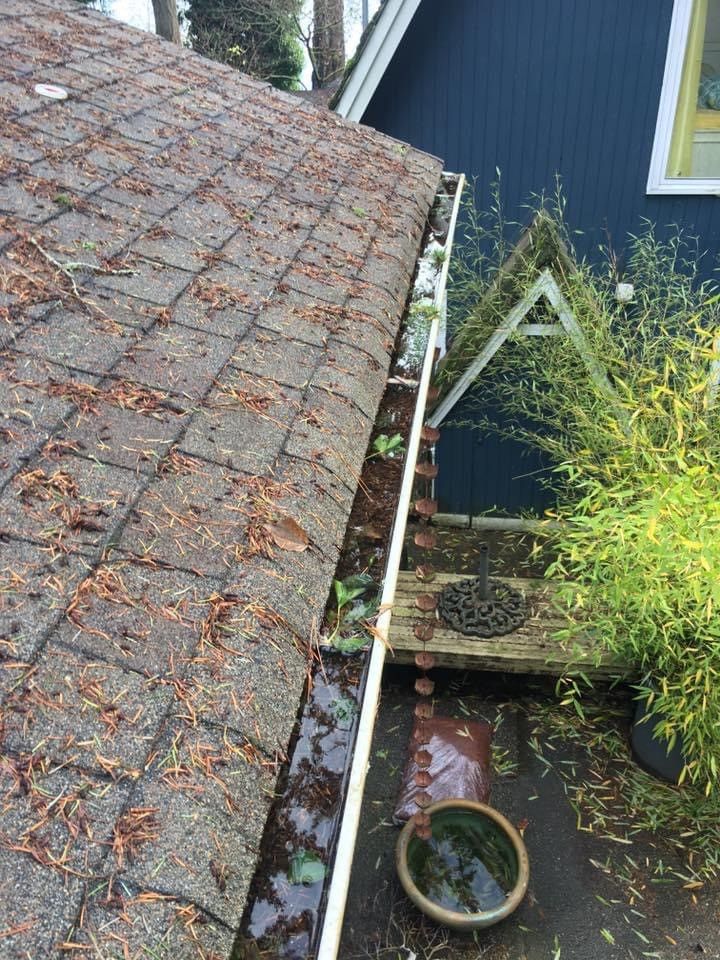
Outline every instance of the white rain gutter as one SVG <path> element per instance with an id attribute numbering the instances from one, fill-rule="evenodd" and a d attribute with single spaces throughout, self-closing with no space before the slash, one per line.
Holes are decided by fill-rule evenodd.
<path id="1" fill-rule="evenodd" d="M 428 391 L 433 370 L 435 350 L 443 316 L 448 272 L 461 194 L 466 180 L 461 173 L 457 181 L 445 247 L 445 258 L 437 279 L 433 301 L 435 312 L 431 323 L 418 391 L 418 396 L 408 443 L 399 499 L 390 546 L 381 601 L 382 612 L 376 624 L 379 636 L 373 642 L 347 794 L 336 851 L 318 951 L 316 960 L 336 960 L 338 953 L 367 774 L 374 728 L 380 696 L 382 676 L 389 635 L 391 607 L 394 602 L 407 522 L 415 479 L 415 468 L 420 447 L 421 431 L 424 422 Z M 444 180 L 455 178 L 453 174 L 444 174 Z"/>

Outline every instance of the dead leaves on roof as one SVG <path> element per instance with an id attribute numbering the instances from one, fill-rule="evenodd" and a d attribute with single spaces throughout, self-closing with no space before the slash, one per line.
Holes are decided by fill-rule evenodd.
<path id="1" fill-rule="evenodd" d="M 248 222 L 252 220 L 254 215 L 251 210 L 234 200 L 230 194 L 222 189 L 222 185 L 217 178 L 208 178 L 204 181 L 208 186 L 196 190 L 194 194 L 201 201 L 214 203 L 224 208 L 233 218 L 237 222 Z"/>
<path id="2" fill-rule="evenodd" d="M 284 550 L 292 552 L 303 552 L 310 546 L 310 540 L 306 531 L 291 517 L 285 516 L 273 523 L 266 524 L 266 529 L 276 546 Z"/>
<path id="3" fill-rule="evenodd" d="M 208 600 L 209 611 L 201 626 L 200 641 L 200 652 L 207 646 L 215 647 L 228 652 L 234 652 L 223 637 L 230 633 L 232 620 L 238 605 L 238 598 L 233 595 L 224 595 L 213 592 Z"/>
<path id="4" fill-rule="evenodd" d="M 247 517 L 246 535 L 248 543 L 244 553 L 247 558 L 260 554 L 272 559 L 273 555 L 273 546 L 277 546 L 271 527 L 277 520 L 277 502 L 284 496 L 293 492 L 293 484 L 266 477 L 257 476 L 242 479 L 242 485 L 246 489 L 237 509 Z"/>
<path id="5" fill-rule="evenodd" d="M 75 404 L 81 412 L 88 414 L 96 413 L 100 403 L 104 402 L 116 407 L 146 415 L 151 415 L 164 411 L 184 416 L 185 411 L 176 401 L 163 392 L 125 380 L 113 381 L 103 388 L 77 381 L 57 381 L 50 379 L 44 387 L 45 392 L 52 397 L 61 397 Z M 42 389 L 43 384 L 33 384 Z"/>
<path id="6" fill-rule="evenodd" d="M 54 301 L 65 303 L 66 298 L 81 305 L 92 315 L 110 319 L 87 295 L 75 277 L 75 271 L 80 265 L 73 262 L 65 265 L 46 251 L 41 243 L 49 243 L 41 234 L 37 237 L 20 233 L 15 229 L 18 240 L 4 252 L 10 267 L 0 271 L 0 292 L 12 294 L 17 307 L 27 308 L 36 304 Z M 57 187 L 41 189 L 38 185 L 35 194 L 42 197 L 47 197 L 74 211 L 89 211 L 89 205 L 84 201 L 57 191 Z M 109 262 L 92 266 L 92 272 L 103 273 L 113 273 L 114 269 Z"/>
<path id="7" fill-rule="evenodd" d="M 48 501 L 57 497 L 77 497 L 79 491 L 77 483 L 70 474 L 62 470 L 57 470 L 50 474 L 40 468 L 24 471 L 18 475 L 17 481 L 20 497 L 25 500 L 35 499 L 44 501 Z"/>
<path id="8" fill-rule="evenodd" d="M 162 458 L 157 467 L 156 473 L 158 477 L 177 476 L 185 476 L 199 473 L 202 468 L 200 461 L 195 458 L 185 454 L 176 448 L 173 448 Z"/>
<path id="9" fill-rule="evenodd" d="M 105 632 L 92 627 L 84 620 L 92 612 L 95 599 L 146 611 L 151 616 L 158 615 L 169 621 L 190 625 L 184 613 L 185 605 L 181 600 L 177 605 L 168 604 L 159 606 L 151 601 L 145 594 L 135 597 L 131 595 L 122 577 L 122 563 L 116 567 L 109 565 L 101 565 L 79 584 L 65 613 L 66 618 L 83 632 L 109 640 L 109 635 Z"/>
<path id="10" fill-rule="evenodd" d="M 214 407 L 236 406 L 274 424 L 283 429 L 289 429 L 289 423 L 285 423 L 273 416 L 271 411 L 275 406 L 286 413 L 293 413 L 299 410 L 299 404 L 286 396 L 275 381 L 255 376 L 241 370 L 236 370 L 231 377 L 215 382 L 218 392 L 215 397 L 207 406 Z"/>
<path id="11" fill-rule="evenodd" d="M 113 829 L 112 850 L 119 869 L 123 868 L 127 862 L 132 863 L 136 858 L 142 847 L 158 838 L 159 834 L 158 807 L 134 807 L 129 809 L 119 817 Z"/>
<path id="12" fill-rule="evenodd" d="M 208 789 L 212 783 L 221 791 L 226 809 L 229 814 L 237 814 L 240 810 L 234 781 L 238 766 L 242 768 L 247 764 L 266 767 L 270 763 L 247 738 L 225 733 L 220 741 L 210 737 L 204 730 L 178 732 L 173 738 L 167 751 L 163 756 L 157 755 L 154 759 L 162 782 L 172 790 L 196 796 Z"/>
<path id="13" fill-rule="evenodd" d="M 107 784 L 96 782 L 80 770 L 62 772 L 38 751 L 31 754 L 7 755 L 0 757 L 0 773 L 8 786 L 0 799 L 3 808 L 13 806 L 22 811 L 21 820 L 25 825 L 12 833 L 0 833 L 0 846 L 28 855 L 39 865 L 55 870 L 64 876 L 86 877 L 87 873 L 86 853 L 88 844 L 103 842 L 95 833 L 92 810 L 94 805 L 108 789 Z M 12 935 L 5 930 L 4 936 Z"/>
<path id="14" fill-rule="evenodd" d="M 129 193 L 133 193 L 145 196 L 149 196 L 153 195 L 154 191 L 151 185 L 144 180 L 127 176 L 123 176 L 114 181 L 113 187 Z"/>
<path id="15" fill-rule="evenodd" d="M 40 467 L 33 470 L 26 470 L 17 475 L 16 481 L 20 499 L 27 505 L 34 500 L 49 504 L 47 513 L 58 518 L 63 525 L 63 529 L 54 531 L 54 537 L 58 546 L 62 544 L 64 532 L 101 532 L 106 528 L 98 519 L 107 517 L 107 510 L 102 504 L 91 502 L 80 496 L 80 488 L 74 477 L 66 471 L 58 469 L 50 474 Z"/>
<path id="16" fill-rule="evenodd" d="M 196 299 L 204 303 L 209 304 L 212 309 L 223 309 L 234 306 L 243 306 L 249 309 L 253 307 L 253 298 L 246 292 L 229 284 L 211 281 L 202 276 L 197 276 L 192 282 L 189 288 L 189 293 Z"/>

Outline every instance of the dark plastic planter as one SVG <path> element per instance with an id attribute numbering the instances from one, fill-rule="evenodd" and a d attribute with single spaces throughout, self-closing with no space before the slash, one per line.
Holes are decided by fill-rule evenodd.
<path id="1" fill-rule="evenodd" d="M 660 720 L 659 716 L 648 716 L 645 696 L 636 697 L 636 708 L 631 733 L 631 744 L 634 758 L 643 769 L 659 778 L 676 784 L 685 764 L 685 758 L 682 743 L 678 741 L 669 752 L 666 740 L 655 738 L 654 733 Z"/>

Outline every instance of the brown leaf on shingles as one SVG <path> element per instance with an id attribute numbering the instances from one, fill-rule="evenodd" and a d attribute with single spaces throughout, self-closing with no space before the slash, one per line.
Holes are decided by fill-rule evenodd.
<path id="1" fill-rule="evenodd" d="M 231 594 L 220 594 L 213 591 L 208 600 L 209 612 L 202 624 L 200 642 L 201 649 L 206 646 L 214 647 L 229 652 L 235 652 L 231 647 L 227 646 L 223 638 L 229 631 L 229 624 L 234 611 L 238 604 L 238 598 Z"/>
<path id="2" fill-rule="evenodd" d="M 165 239 L 172 237 L 172 232 L 161 224 L 158 224 L 141 235 L 140 239 L 145 239 L 153 241 Z"/>
<path id="3" fill-rule="evenodd" d="M 159 808 L 142 807 L 135 807 L 128 810 L 120 816 L 113 829 L 112 849 L 119 868 L 123 867 L 126 861 L 132 861 L 142 846 L 156 839 L 159 835 L 159 823 L 156 816 Z"/>
<path id="4" fill-rule="evenodd" d="M 126 192 L 139 194 L 150 197 L 153 193 L 153 187 L 144 180 L 135 179 L 127 175 L 116 180 L 113 186 Z"/>
<path id="5" fill-rule="evenodd" d="M 100 566 L 78 585 L 65 612 L 66 618 L 77 627 L 87 633 L 107 638 L 108 634 L 84 624 L 83 616 L 90 612 L 94 597 L 114 603 L 122 603 L 132 607 L 136 605 L 126 589 L 120 574 L 108 566 Z"/>
<path id="6" fill-rule="evenodd" d="M 82 448 L 79 442 L 51 439 L 45 443 L 41 451 L 41 456 L 48 459 L 58 460 L 67 454 L 80 452 Z"/>
<path id="7" fill-rule="evenodd" d="M 211 305 L 213 309 L 222 309 L 243 304 L 248 306 L 252 305 L 252 299 L 245 291 L 226 283 L 213 282 L 202 276 L 196 276 L 188 289 L 191 296 L 198 300 Z"/>
<path id="8" fill-rule="evenodd" d="M 225 892 L 229 873 L 229 868 L 227 864 L 216 859 L 211 860 L 209 865 L 210 871 L 217 885 L 220 892 Z"/>
<path id="9" fill-rule="evenodd" d="M 279 482 L 269 477 L 256 476 L 247 478 L 242 481 L 237 512 L 245 515 L 249 519 L 245 532 L 248 543 L 246 556 L 263 554 L 272 560 L 274 539 L 268 527 L 278 512 L 276 501 L 292 491 L 292 484 Z"/>
<path id="10" fill-rule="evenodd" d="M 188 475 L 198 473 L 201 467 L 200 461 L 195 458 L 183 454 L 176 448 L 169 451 L 157 465 L 156 472 L 158 476 L 163 477 L 174 475 Z"/>
<path id="11" fill-rule="evenodd" d="M 63 497 L 77 497 L 78 493 L 77 483 L 71 475 L 65 471 L 58 470 L 50 475 L 40 468 L 33 470 L 27 470 L 19 474 L 17 479 L 20 495 L 24 499 L 36 499 L 46 501 L 58 496 Z"/>
<path id="12" fill-rule="evenodd" d="M 88 504 L 83 507 L 69 507 L 66 503 L 61 502 L 50 505 L 49 512 L 58 515 L 69 530 L 78 531 L 101 532 L 106 528 L 92 517 L 105 514 L 101 506 L 97 504 Z"/>
<path id="13" fill-rule="evenodd" d="M 294 519 L 288 516 L 284 516 L 279 521 L 266 524 L 266 529 L 277 547 L 284 550 L 294 552 L 303 552 L 308 548 L 310 541 L 306 532 Z"/>
<path id="14" fill-rule="evenodd" d="M 52 397 L 60 397 L 74 403 L 83 413 L 90 414 L 97 412 L 97 404 L 102 401 L 121 408 L 148 415 L 161 409 L 179 414 L 185 414 L 184 410 L 162 392 L 127 381 L 119 380 L 103 390 L 91 384 L 76 382 L 62 382 L 49 379 L 45 385 L 33 384 Z"/>
<path id="15" fill-rule="evenodd" d="M 49 379 L 44 389 L 48 396 L 63 398 L 76 405 L 81 412 L 88 414 L 97 413 L 97 402 L 102 398 L 102 391 L 93 385 L 79 382 L 61 382 Z"/>

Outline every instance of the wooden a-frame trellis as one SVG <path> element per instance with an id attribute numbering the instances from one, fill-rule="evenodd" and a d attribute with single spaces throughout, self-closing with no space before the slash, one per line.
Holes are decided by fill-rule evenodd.
<path id="1" fill-rule="evenodd" d="M 615 407 L 619 407 L 618 398 L 605 372 L 593 356 L 583 331 L 551 271 L 546 267 L 540 273 L 526 296 L 513 306 L 505 319 L 495 330 L 483 348 L 447 393 L 441 399 L 429 419 L 430 426 L 438 427 L 511 335 L 536 336 L 551 336 L 564 335 L 570 338 L 587 367 L 588 373 L 595 384 Z M 523 323 L 526 317 L 542 296 L 546 299 L 557 320 L 552 323 Z"/>

